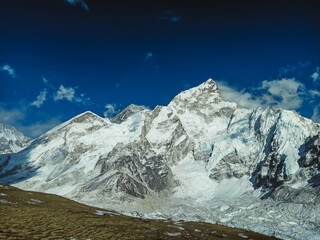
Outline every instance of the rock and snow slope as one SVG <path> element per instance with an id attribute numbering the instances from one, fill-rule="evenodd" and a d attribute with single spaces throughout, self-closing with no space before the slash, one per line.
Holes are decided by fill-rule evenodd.
<path id="1" fill-rule="evenodd" d="M 158 217 L 169 216 L 175 218 L 204 220 L 252 229 L 264 233 L 290 239 L 318 239 L 320 235 L 320 125 L 292 111 L 271 108 L 250 110 L 238 108 L 237 103 L 223 102 L 217 84 L 210 79 L 199 86 L 185 91 L 176 96 L 168 106 L 158 106 L 152 111 L 134 105 L 130 106 L 110 121 L 88 111 L 53 129 L 32 142 L 28 147 L 17 153 L 0 155 L 0 181 L 26 189 L 55 193 L 73 198 L 88 203 L 124 211 L 138 211 L 148 217 Z"/>

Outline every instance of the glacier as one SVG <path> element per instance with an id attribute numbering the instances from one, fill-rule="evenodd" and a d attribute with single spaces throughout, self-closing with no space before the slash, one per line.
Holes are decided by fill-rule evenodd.
<path id="1" fill-rule="evenodd" d="M 309 119 L 301 117 L 297 112 L 269 107 L 252 109 L 239 108 L 236 103 L 223 101 L 218 85 L 210 79 L 200 85 L 180 93 L 166 106 L 158 106 L 151 110 L 135 105 L 130 105 L 112 119 L 103 118 L 89 111 L 75 117 L 51 130 L 14 152 L 0 152 L 0 182 L 13 185 L 23 189 L 54 193 L 88 204 L 111 209 L 135 216 L 151 218 L 171 218 L 175 220 L 191 220 L 204 221 L 247 229 L 286 239 L 320 239 L 320 125 Z"/>

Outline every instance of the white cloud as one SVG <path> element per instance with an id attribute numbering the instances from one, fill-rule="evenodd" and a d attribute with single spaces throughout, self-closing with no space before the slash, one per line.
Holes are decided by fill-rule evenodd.
<path id="1" fill-rule="evenodd" d="M 279 108 L 290 109 L 296 109 L 300 108 L 303 101 L 303 97 L 305 94 L 305 87 L 303 83 L 299 82 L 293 78 L 291 79 L 285 79 L 269 81 L 266 80 L 262 82 L 261 90 L 266 90 L 268 94 L 263 95 L 262 98 L 265 103 Z"/>
<path id="2" fill-rule="evenodd" d="M 65 99 L 68 101 L 72 102 L 75 98 L 75 92 L 74 88 L 70 87 L 65 87 L 62 85 L 61 84 L 58 90 L 54 96 L 54 101 L 57 101 Z"/>
<path id="3" fill-rule="evenodd" d="M 117 105 L 115 104 L 107 104 L 105 105 L 105 109 L 104 114 L 103 112 L 105 118 L 110 118 L 117 114 L 117 112 L 118 114 L 120 110 L 119 110 Z"/>
<path id="4" fill-rule="evenodd" d="M 1 123 L 2 123 L 10 125 L 15 125 L 19 122 L 25 118 L 25 112 L 24 110 L 20 110 L 16 108 L 12 109 L 9 110 L 5 108 L 0 106 L 0 115 Z"/>
<path id="5" fill-rule="evenodd" d="M 7 65 L 3 65 L 1 68 L 1 71 L 6 71 L 11 77 L 15 78 L 16 77 L 15 70 L 13 68 L 6 64 Z"/>
<path id="6" fill-rule="evenodd" d="M 282 79 L 280 80 L 263 81 L 260 87 L 254 88 L 249 92 L 244 89 L 238 90 L 229 86 L 223 82 L 218 82 L 219 87 L 221 91 L 222 98 L 226 101 L 235 102 L 241 107 L 252 109 L 259 106 L 263 108 L 268 106 L 272 106 L 278 108 L 289 109 L 293 110 L 301 107 L 304 97 L 306 93 L 304 84 L 293 79 Z"/>
<path id="7" fill-rule="evenodd" d="M 76 88 L 78 87 L 65 87 L 62 85 L 61 84 L 58 90 L 53 96 L 54 101 L 56 102 L 64 99 L 70 102 L 76 102 L 84 104 L 89 104 L 90 100 L 90 98 L 86 98 L 85 95 L 86 94 L 81 93 L 79 97 L 76 93 Z"/>
<path id="8" fill-rule="evenodd" d="M 64 0 L 67 2 L 72 5 L 76 5 L 78 4 L 82 6 L 86 11 L 89 11 L 89 7 L 88 6 L 84 0 Z"/>
<path id="9" fill-rule="evenodd" d="M 313 114 L 311 119 L 316 122 L 320 123 L 320 104 L 319 104 L 316 106 L 315 107 L 313 111 Z"/>
<path id="10" fill-rule="evenodd" d="M 320 81 L 320 68 L 318 67 L 317 67 L 315 72 L 310 76 L 313 80 L 313 82 L 318 82 L 319 79 Z"/>
<path id="11" fill-rule="evenodd" d="M 48 91 L 45 88 L 44 90 L 40 92 L 41 93 L 37 96 L 36 100 L 31 103 L 31 106 L 34 106 L 38 108 L 46 101 L 46 99 Z"/>
<path id="12" fill-rule="evenodd" d="M 252 109 L 262 105 L 261 101 L 249 93 L 244 90 L 238 91 L 237 89 L 233 88 L 226 83 L 224 82 L 218 82 L 218 84 L 222 97 L 224 101 L 235 102 L 241 107 L 246 108 Z"/>

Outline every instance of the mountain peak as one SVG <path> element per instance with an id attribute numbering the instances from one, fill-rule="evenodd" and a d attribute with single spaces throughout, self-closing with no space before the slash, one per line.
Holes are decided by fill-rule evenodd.
<path id="1" fill-rule="evenodd" d="M 23 134 L 13 127 L 5 124 L 0 124 L 0 154 L 11 153 L 20 151 L 22 149 L 28 145 L 31 141 L 31 139 L 24 136 Z"/>
<path id="2" fill-rule="evenodd" d="M 197 88 L 200 90 L 204 90 L 216 92 L 220 92 L 219 91 L 218 87 L 216 83 L 213 79 L 209 78 L 208 80 L 196 87 Z"/>
<path id="3" fill-rule="evenodd" d="M 214 104 L 222 101 L 222 100 L 219 89 L 216 83 L 210 78 L 205 82 L 197 86 L 184 91 L 179 94 L 169 103 L 169 107 L 172 107 L 176 109 L 179 108 L 183 109 L 188 108 L 188 104 L 194 108 L 197 104 L 197 106 L 205 106 Z"/>
<path id="4" fill-rule="evenodd" d="M 141 111 L 145 110 L 145 108 L 141 106 L 133 104 L 130 104 L 128 107 L 121 111 L 121 112 L 111 119 L 109 120 L 113 123 L 115 123 L 119 124 L 126 120 L 127 118 L 136 113 Z"/>
<path id="5" fill-rule="evenodd" d="M 69 123 L 74 123 L 89 122 L 93 120 L 104 120 L 103 118 L 94 113 L 90 111 L 86 111 L 86 112 L 80 114 L 70 120 L 69 119 Z"/>
<path id="6" fill-rule="evenodd" d="M 43 137 L 47 136 L 56 132 L 64 129 L 67 127 L 72 126 L 75 124 L 83 124 L 92 126 L 89 128 L 91 128 L 94 126 L 98 127 L 106 125 L 110 123 L 108 119 L 105 119 L 90 111 L 86 111 L 86 112 L 80 114 L 61 124 L 50 130 L 43 135 L 41 136 Z"/>

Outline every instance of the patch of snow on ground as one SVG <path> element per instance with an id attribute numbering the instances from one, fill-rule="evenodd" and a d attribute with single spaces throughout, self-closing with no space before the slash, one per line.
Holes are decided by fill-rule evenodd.
<path id="1" fill-rule="evenodd" d="M 106 211 L 96 210 L 95 214 L 97 215 L 104 216 L 105 214 L 114 215 L 121 215 L 118 213 Z"/>
<path id="2" fill-rule="evenodd" d="M 0 203 L 3 204 L 11 204 L 9 205 L 14 204 L 15 204 L 15 203 L 8 201 L 4 199 L 0 199 Z"/>
<path id="3" fill-rule="evenodd" d="M 181 236 L 182 234 L 180 232 L 172 233 L 166 232 L 163 234 L 170 236 Z"/>
<path id="4" fill-rule="evenodd" d="M 29 199 L 31 200 L 26 202 L 29 204 L 39 204 L 43 203 L 43 201 L 35 199 Z"/>
<path id="5" fill-rule="evenodd" d="M 241 233 L 240 233 L 237 235 L 243 238 L 247 238 L 249 237 Z"/>
<path id="6" fill-rule="evenodd" d="M 168 227 L 172 227 L 177 228 L 181 230 L 185 230 L 183 227 L 171 225 L 168 225 Z"/>
<path id="7" fill-rule="evenodd" d="M 98 215 L 105 216 L 103 215 L 107 212 L 99 210 L 98 210 L 97 209 L 95 214 Z"/>

